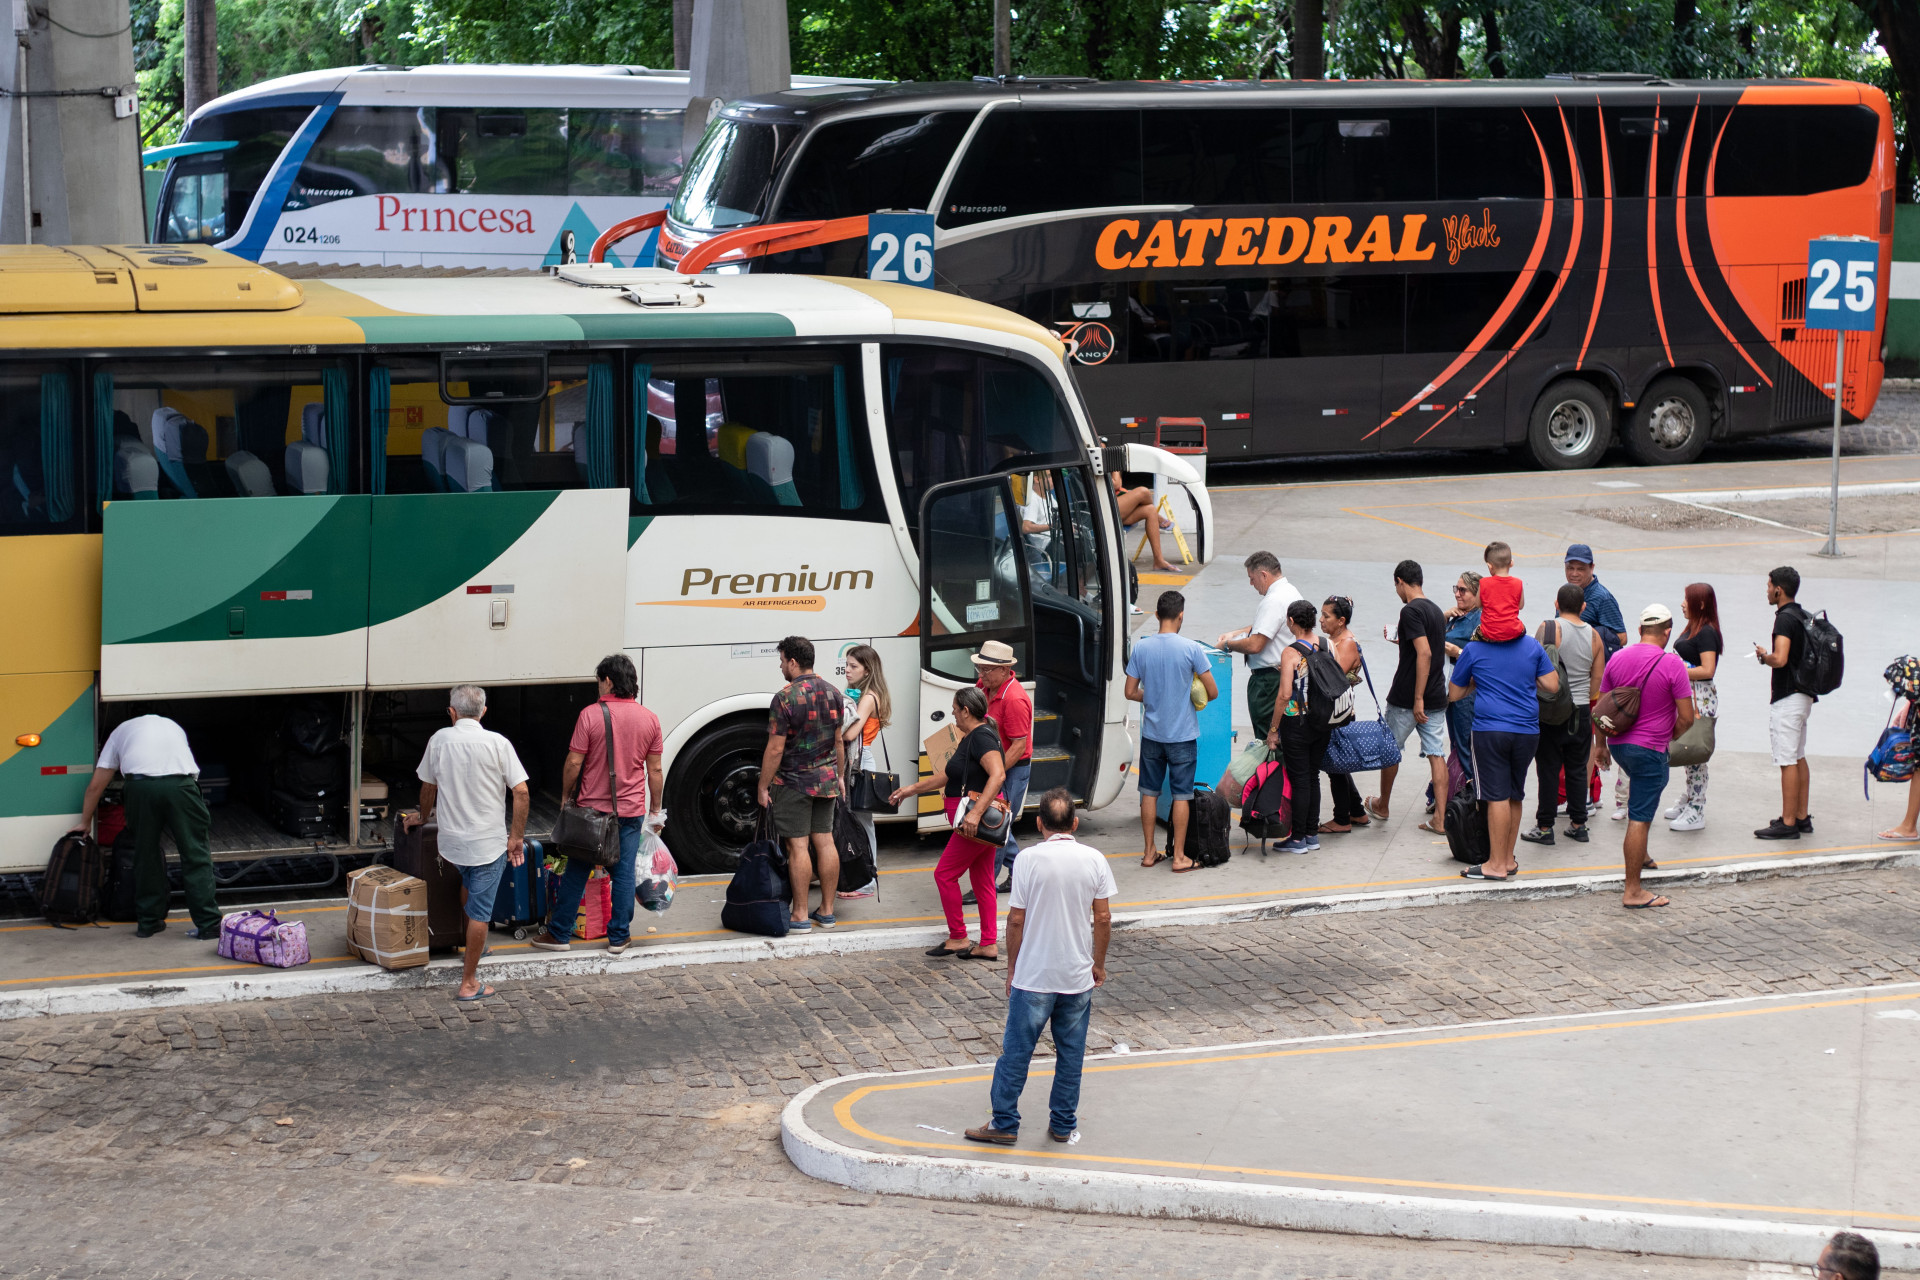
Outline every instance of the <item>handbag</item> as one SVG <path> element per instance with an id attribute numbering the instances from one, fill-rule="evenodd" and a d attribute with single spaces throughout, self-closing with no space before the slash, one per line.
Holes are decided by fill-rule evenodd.
<path id="1" fill-rule="evenodd" d="M 1671 742 L 1668 749 L 1668 764 L 1673 767 L 1688 767 L 1705 764 L 1711 759 L 1715 749 L 1716 717 L 1702 714 L 1697 716 L 1686 732 Z"/>
<path id="2" fill-rule="evenodd" d="M 576 782 L 574 797 L 564 800 L 549 840 L 568 858 L 578 857 L 592 867 L 613 867 L 621 860 L 618 818 L 613 812 L 604 813 L 577 803 L 578 787 Z M 600 704 L 605 719 L 610 798 L 617 808 L 618 785 L 614 737 L 610 711 L 604 701 Z"/>
<path id="3" fill-rule="evenodd" d="M 887 761 L 887 771 L 850 769 L 848 773 L 847 805 L 850 810 L 861 812 L 897 813 L 899 806 L 889 803 L 889 798 L 900 786 L 898 774 L 892 771 L 886 744 L 882 735 L 883 756 Z"/>
<path id="4" fill-rule="evenodd" d="M 1010 834 L 1013 818 L 1009 803 L 998 793 L 980 814 L 973 839 L 991 845 L 1003 845 Z M 968 791 L 955 812 L 954 826 L 957 831 L 970 810 L 982 804 L 981 791 Z M 971 766 L 973 757 L 970 749 L 966 767 L 962 766 L 961 777 L 965 776 L 966 768 Z"/>
<path id="5" fill-rule="evenodd" d="M 1324 767 L 1329 773 L 1350 774 L 1375 771 L 1400 764 L 1401 750 L 1383 719 L 1377 693 L 1371 683 L 1370 673 L 1362 655 L 1361 668 L 1376 708 L 1376 719 L 1371 721 L 1352 720 L 1333 729 L 1324 757 Z"/>

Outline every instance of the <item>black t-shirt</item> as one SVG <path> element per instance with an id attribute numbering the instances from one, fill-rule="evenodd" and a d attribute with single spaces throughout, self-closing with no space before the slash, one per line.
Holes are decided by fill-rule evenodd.
<path id="1" fill-rule="evenodd" d="M 1447 698 L 1445 640 L 1447 625 L 1444 613 L 1430 599 L 1419 597 L 1405 604 L 1399 615 L 1398 630 L 1399 663 L 1387 700 L 1389 705 L 1411 709 L 1415 699 L 1414 683 L 1418 658 L 1414 642 L 1422 634 L 1428 639 L 1430 661 L 1427 685 L 1422 697 L 1425 708 L 1433 712 L 1444 710 Z"/>
<path id="2" fill-rule="evenodd" d="M 1691 667 L 1701 666 L 1702 656 L 1706 651 L 1724 655 L 1723 639 L 1717 629 L 1709 624 L 1702 624 L 1699 630 L 1690 636 L 1684 634 L 1674 641 L 1674 651 Z"/>
<path id="3" fill-rule="evenodd" d="M 983 723 L 960 742 L 946 763 L 947 780 L 944 791 L 945 796 L 957 798 L 968 792 L 984 790 L 988 777 L 983 761 L 987 753 L 1002 750 L 1000 740 L 992 729 Z"/>
<path id="4" fill-rule="evenodd" d="M 1800 609 L 1796 604 L 1789 602 L 1777 610 L 1772 633 L 1773 637 L 1788 637 L 1789 651 L 1785 665 L 1771 670 L 1771 702 L 1777 702 L 1799 691 L 1796 686 L 1795 673 L 1803 655 L 1806 642 L 1806 632 Z"/>

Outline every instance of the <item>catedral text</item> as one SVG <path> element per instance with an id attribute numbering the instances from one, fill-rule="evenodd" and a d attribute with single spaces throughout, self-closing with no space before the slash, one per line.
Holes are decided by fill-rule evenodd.
<path id="1" fill-rule="evenodd" d="M 734 596 L 765 595 L 843 589 L 873 589 L 874 573 L 870 570 L 814 571 L 804 564 L 796 571 L 781 571 L 761 573 L 719 573 L 707 568 L 691 568 L 684 571 L 680 595 L 686 597 L 697 587 L 707 587 L 712 595 L 718 596 L 723 590 Z"/>
<path id="2" fill-rule="evenodd" d="M 1155 220 L 1143 232 L 1140 220 L 1116 219 L 1103 227 L 1095 246 L 1096 264 L 1107 271 L 1148 267 L 1275 266 L 1298 262 L 1312 264 L 1432 260 L 1437 245 L 1424 235 L 1428 214 L 1401 214 L 1397 237 L 1392 214 L 1375 215 L 1356 235 L 1354 220 L 1345 216 L 1173 219 Z"/>

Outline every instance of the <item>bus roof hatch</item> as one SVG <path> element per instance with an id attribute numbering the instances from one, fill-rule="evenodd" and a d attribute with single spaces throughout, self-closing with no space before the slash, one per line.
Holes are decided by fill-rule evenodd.
<path id="1" fill-rule="evenodd" d="M 0 314 L 104 312 L 285 311 L 300 305 L 304 297 L 298 285 L 255 263 L 221 251 L 195 246 L 151 245 L 70 246 L 0 245 Z"/>

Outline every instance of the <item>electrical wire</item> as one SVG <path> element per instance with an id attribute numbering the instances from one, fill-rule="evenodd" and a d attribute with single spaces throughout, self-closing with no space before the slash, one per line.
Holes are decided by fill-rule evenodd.
<path id="1" fill-rule="evenodd" d="M 132 25 L 131 16 L 128 24 L 114 31 L 102 33 L 84 32 L 68 26 L 53 17 L 50 11 L 43 11 L 40 15 L 51 25 L 77 37 L 93 39 L 108 39 L 117 37 L 128 32 Z"/>

